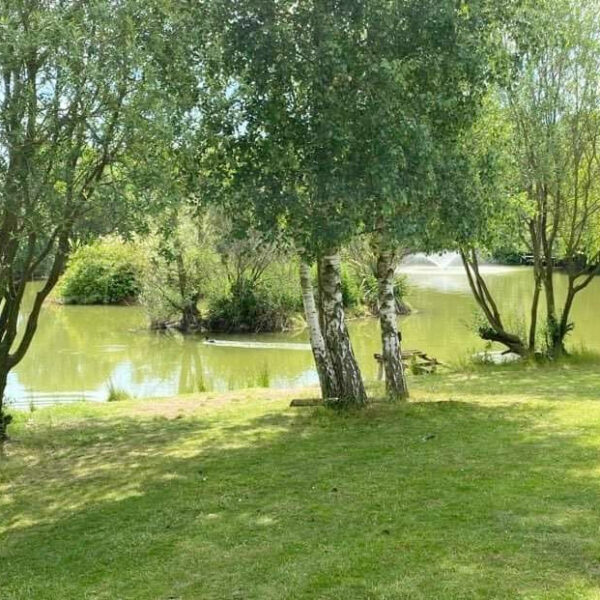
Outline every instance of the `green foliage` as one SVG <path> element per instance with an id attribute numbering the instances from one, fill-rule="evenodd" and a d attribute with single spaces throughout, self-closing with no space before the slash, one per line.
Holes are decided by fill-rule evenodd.
<path id="1" fill-rule="evenodd" d="M 143 241 L 144 252 L 146 257 L 141 299 L 149 315 L 153 327 L 158 328 L 175 322 L 176 326 L 185 331 L 196 329 L 200 327 L 199 303 L 213 293 L 223 289 L 225 282 L 225 275 L 217 253 L 214 247 L 214 239 L 205 219 L 197 215 L 188 207 L 182 207 L 168 212 L 154 224 L 151 232 Z"/>
<path id="2" fill-rule="evenodd" d="M 116 386 L 112 380 L 111 380 L 108 387 L 106 401 L 109 402 L 117 402 L 122 401 L 129 400 L 133 397 L 125 390 Z"/>
<path id="3" fill-rule="evenodd" d="M 344 307 L 351 309 L 358 307 L 359 305 L 363 303 L 364 297 L 363 291 L 361 284 L 361 280 L 354 271 L 344 264 L 341 269 L 341 276 L 342 296 Z"/>
<path id="4" fill-rule="evenodd" d="M 354 291 L 354 303 L 349 306 L 359 305 L 367 309 L 371 315 L 378 316 L 378 304 L 377 255 L 369 240 L 361 239 L 356 239 L 344 250 L 344 266 L 342 272 L 342 282 L 344 286 L 344 278 L 351 280 L 350 288 Z M 406 300 L 408 292 L 408 285 L 406 275 L 396 274 L 394 280 L 394 291 L 396 302 L 396 307 L 399 314 L 405 314 L 411 311 Z"/>
<path id="5" fill-rule="evenodd" d="M 8 372 L 23 360 L 35 335 L 43 303 L 55 287 L 64 268 L 74 239 L 86 239 L 90 233 L 123 231 L 145 219 L 158 194 L 131 194 L 132 179 L 150 181 L 152 171 L 158 181 L 163 172 L 157 159 L 172 143 L 182 113 L 181 90 L 197 89 L 181 76 L 187 69 L 184 27 L 182 22 L 185 11 L 167 10 L 162 0 L 75 1 L 13 0 L 0 2 L 0 198 L 0 394 L 0 442 L 4 436 L 3 395 Z M 124 269 L 112 282 L 95 280 L 105 276 L 105 269 L 84 276 L 81 288 L 67 291 L 69 301 L 114 302 L 138 292 L 130 274 Z M 22 305 L 27 280 L 45 274 L 45 283 L 30 306 Z M 177 85 L 172 78 L 184 80 Z"/>
<path id="6" fill-rule="evenodd" d="M 462 130 L 453 142 L 443 146 L 444 160 L 439 162 L 439 170 L 437 174 L 438 192 L 441 203 L 437 217 L 433 222 L 430 234 L 433 238 L 433 245 L 440 244 L 442 248 L 476 246 L 483 251 L 490 252 L 499 247 L 512 247 L 521 242 L 515 234 L 520 228 L 519 218 L 523 207 L 523 199 L 518 193 L 515 169 L 515 162 L 511 146 L 511 130 L 501 96 L 497 90 L 492 90 L 483 102 L 482 109 L 469 127 Z"/>
<path id="7" fill-rule="evenodd" d="M 242 237 L 229 218 L 224 218 L 220 211 L 215 211 L 213 217 L 219 224 L 214 227 L 214 244 L 221 259 L 221 272 L 225 275 L 219 280 L 220 286 L 214 286 L 209 299 L 206 326 L 213 331 L 246 332 L 284 331 L 295 326 L 297 314 L 302 311 L 302 304 L 297 263 L 274 242 L 253 229 L 247 229 Z"/>
<path id="8" fill-rule="evenodd" d="M 302 309 L 301 297 L 297 278 L 293 279 L 275 276 L 284 267 L 272 268 L 266 276 L 257 281 L 246 278 L 242 278 L 232 283 L 225 294 L 219 294 L 212 297 L 209 302 L 207 318 L 207 325 L 210 330 L 229 332 L 260 332 L 281 331 L 289 329 L 294 325 L 294 318 Z"/>
<path id="9" fill-rule="evenodd" d="M 33 270 L 29 264 L 27 248 L 23 247 L 20 247 L 15 258 L 13 267 L 18 275 L 19 277 L 23 276 L 31 280 L 45 278 L 49 276 L 52 268 L 52 256 L 46 256 Z M 45 240 L 39 240 L 36 244 L 36 254 L 42 250 Z"/>
<path id="10" fill-rule="evenodd" d="M 372 314 L 378 315 L 378 282 L 374 273 L 367 273 L 361 280 L 361 292 L 362 302 L 368 307 Z M 394 295 L 396 302 L 396 306 L 399 313 L 404 313 L 410 310 L 406 301 L 409 287 L 406 275 L 396 274 L 394 278 Z"/>
<path id="11" fill-rule="evenodd" d="M 118 304 L 136 301 L 140 292 L 140 285 L 143 268 L 143 261 L 139 248 L 131 242 L 124 242 L 121 238 L 113 236 L 103 238 L 89 245 L 79 247 L 72 254 L 68 266 L 57 287 L 57 292 L 62 301 L 68 304 Z"/>
<path id="12" fill-rule="evenodd" d="M 378 282 L 376 276 L 372 271 L 368 271 L 357 268 L 356 265 L 347 265 L 343 264 L 341 273 L 342 293 L 344 307 L 352 311 L 362 313 L 367 312 L 372 315 L 378 315 Z M 394 285 L 394 292 L 396 300 L 396 305 L 400 312 L 405 312 L 408 308 L 405 301 L 408 290 L 408 286 L 406 276 L 398 274 L 395 278 Z"/>
<path id="13" fill-rule="evenodd" d="M 540 320 L 532 317 L 526 341 L 529 351 L 540 351 L 554 357 L 565 351 L 564 342 L 573 326 L 569 318 L 575 298 L 600 272 L 600 45 L 598 15 L 599 1 L 549 0 L 543 3 L 525 2 L 519 7 L 519 16 L 511 35 L 518 68 L 499 94 L 490 96 L 485 112 L 466 137 L 451 152 L 462 169 L 446 170 L 447 212 L 441 220 L 442 227 L 453 232 L 459 245 L 479 247 L 512 262 L 517 258 L 512 252 L 522 249 L 533 257 L 532 286 L 541 287 L 545 307 L 544 342 L 538 345 Z M 556 258 L 560 258 L 568 277 L 568 290 L 563 299 L 556 297 L 552 281 Z M 486 314 L 492 330 L 499 332 L 503 327 L 499 315 L 488 307 Z M 473 289 L 479 304 L 498 303 Z M 538 297 L 527 312 L 538 315 Z M 451 197 L 463 198 L 453 210 Z M 460 209 L 466 198 L 470 201 L 469 210 Z M 476 256 L 471 252 L 470 262 L 475 269 Z"/>
<path id="14" fill-rule="evenodd" d="M 524 253 L 514 246 L 500 246 L 502 247 L 495 248 L 492 253 L 492 261 L 505 265 L 518 265 L 523 264 L 522 257 Z"/>
<path id="15" fill-rule="evenodd" d="M 207 66 L 222 97 L 217 110 L 209 116 L 217 141 L 203 156 L 207 172 L 222 180 L 220 200 L 239 218 L 249 217 L 267 236 L 283 232 L 305 254 L 314 258 L 330 248 L 338 248 L 360 231 L 380 230 L 395 241 L 426 237 L 427 225 L 441 208 L 437 177 L 446 167 L 445 147 L 476 115 L 489 82 L 493 80 L 502 27 L 514 2 L 489 0 L 466 4 L 443 0 L 411 0 L 399 3 L 382 0 L 359 0 L 343 3 L 300 3 L 288 0 L 272 5 L 261 0 L 218 0 L 211 4 L 214 31 L 208 35 L 215 49 Z"/>
<path id="16" fill-rule="evenodd" d="M 241 239 L 231 228 L 231 223 L 214 209 L 201 217 L 189 207 L 183 207 L 160 222 L 143 244 L 147 258 L 143 286 L 142 301 L 149 313 L 154 327 L 174 326 L 183 331 L 197 330 L 203 328 L 213 331 L 238 332 L 283 331 L 293 326 L 295 317 L 302 307 L 296 264 L 277 250 L 275 244 L 265 243 L 262 237 L 249 230 Z"/>

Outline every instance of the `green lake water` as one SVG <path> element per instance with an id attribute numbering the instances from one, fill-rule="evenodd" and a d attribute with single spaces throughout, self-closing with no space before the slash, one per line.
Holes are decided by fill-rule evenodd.
<path id="1" fill-rule="evenodd" d="M 149 332 L 143 308 L 137 307 L 66 306 L 50 303 L 43 308 L 38 331 L 27 356 L 10 375 L 7 396 L 14 405 L 24 406 L 82 399 L 105 400 L 110 384 L 137 397 L 153 397 L 201 391 L 216 391 L 265 386 L 283 388 L 317 383 L 310 349 L 296 346 L 307 342 L 306 331 L 264 335 L 211 336 L 216 339 L 241 343 L 236 346 L 206 344 L 203 336 L 183 337 L 179 335 Z M 409 301 L 416 312 L 400 319 L 404 349 L 422 349 L 442 361 L 454 361 L 486 347 L 473 331 L 475 308 L 462 268 L 404 267 L 410 286 Z M 514 322 L 523 321 L 528 311 L 531 294 L 531 273 L 528 267 L 486 267 L 489 286 L 497 296 L 501 307 Z M 600 277 L 577 297 L 573 313 L 576 328 L 568 340 L 570 345 L 600 351 L 600 321 L 597 314 L 600 303 Z M 379 330 L 377 319 L 351 320 L 349 326 L 356 353 L 366 379 L 377 377 L 377 366 L 372 355 L 379 350 Z M 558 274 L 556 283 L 560 295 L 565 285 L 564 276 Z M 27 291 L 31 299 L 38 284 L 32 284 Z M 255 343 L 271 346 L 254 347 Z"/>

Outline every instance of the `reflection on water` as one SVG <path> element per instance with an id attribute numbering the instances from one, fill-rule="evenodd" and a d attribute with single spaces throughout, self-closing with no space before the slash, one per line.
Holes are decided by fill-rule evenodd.
<path id="1" fill-rule="evenodd" d="M 161 396 L 198 391 L 218 391 L 266 385 L 282 388 L 317 383 L 310 351 L 301 347 L 307 342 L 306 332 L 248 336 L 217 336 L 240 344 L 204 344 L 204 336 L 188 337 L 147 331 L 144 311 L 138 307 L 84 307 L 49 304 L 43 310 L 38 331 L 27 356 L 10 376 L 7 394 L 14 404 L 27 405 L 86 398 L 105 400 L 109 384 L 140 397 Z M 443 361 L 449 361 L 484 347 L 473 331 L 475 309 L 462 268 L 452 267 L 443 269 L 414 265 L 403 267 L 411 285 L 409 300 L 417 312 L 401 319 L 404 347 L 421 349 Z M 528 267 L 486 267 L 489 286 L 498 297 L 500 306 L 516 322 L 525 320 L 531 295 L 531 275 Z M 596 316 L 596 307 L 600 298 L 600 277 L 578 296 L 574 310 L 575 330 L 569 340 L 572 345 L 583 345 L 600 352 L 600 325 Z M 349 326 L 358 358 L 367 379 L 374 379 L 378 371 L 372 354 L 379 351 L 379 329 L 376 319 L 363 319 L 350 322 Z M 557 290 L 561 295 L 565 288 L 565 278 L 557 274 Z M 31 301 L 37 284 L 32 284 L 27 292 Z M 297 346 L 286 349 L 288 342 Z"/>

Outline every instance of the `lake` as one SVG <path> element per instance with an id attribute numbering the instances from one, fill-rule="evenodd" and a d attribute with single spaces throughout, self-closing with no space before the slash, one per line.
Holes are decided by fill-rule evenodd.
<path id="1" fill-rule="evenodd" d="M 305 331 L 280 334 L 211 336 L 234 345 L 206 344 L 204 336 L 185 336 L 148 331 L 145 312 L 141 307 L 101 306 L 65 306 L 49 303 L 43 307 L 38 331 L 27 356 L 9 376 L 7 396 L 13 406 L 25 406 L 84 399 L 105 400 L 110 384 L 137 397 L 156 397 L 200 391 L 220 391 L 251 387 L 269 387 L 284 388 L 317 383 L 317 379 Z M 453 361 L 486 348 L 473 329 L 476 311 L 462 267 L 439 268 L 424 266 L 403 267 L 410 285 L 408 300 L 415 310 L 413 314 L 400 319 L 404 349 L 422 349 L 442 361 Z M 491 288 L 507 315 L 506 322 L 524 323 L 528 311 L 532 288 L 530 267 L 484 267 Z M 569 338 L 569 345 L 600 351 L 600 321 L 596 313 L 600 302 L 600 277 L 578 296 L 573 313 L 576 328 Z M 379 350 L 379 330 L 377 319 L 357 319 L 348 323 L 357 356 L 366 379 L 376 379 L 378 369 L 372 355 Z M 565 277 L 559 273 L 555 280 L 560 293 L 565 287 Z M 31 300 L 38 284 L 34 282 L 27 291 Z"/>

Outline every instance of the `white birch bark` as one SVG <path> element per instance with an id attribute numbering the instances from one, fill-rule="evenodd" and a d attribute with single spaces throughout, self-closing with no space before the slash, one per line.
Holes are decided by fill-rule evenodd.
<path id="1" fill-rule="evenodd" d="M 403 398 L 408 396 L 408 389 L 403 364 L 401 358 L 401 349 L 400 338 L 397 326 L 397 315 L 394 288 L 395 260 L 393 252 L 389 250 L 380 250 L 378 255 L 377 268 L 379 313 L 381 333 L 383 365 L 385 374 L 386 390 L 389 396 L 396 398 Z"/>
<path id="2" fill-rule="evenodd" d="M 319 319 L 319 315 L 316 304 L 309 265 L 301 260 L 299 270 L 304 310 L 311 346 L 320 383 L 323 398 L 325 399 L 338 397 L 338 388 L 334 368 L 325 343 L 322 333 Z"/>
<path id="3" fill-rule="evenodd" d="M 320 258 L 320 292 L 323 322 L 323 337 L 333 365 L 337 380 L 340 400 L 344 402 L 363 404 L 367 401 L 366 391 L 346 327 L 342 295 L 341 278 L 341 266 L 339 252 L 333 251 Z"/>

